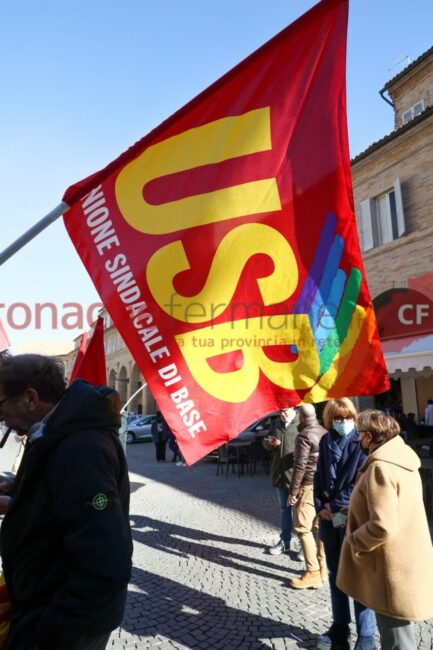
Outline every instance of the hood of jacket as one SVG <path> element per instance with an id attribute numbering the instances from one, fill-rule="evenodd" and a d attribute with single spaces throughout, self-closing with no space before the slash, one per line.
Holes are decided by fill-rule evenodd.
<path id="1" fill-rule="evenodd" d="M 83 380 L 77 379 L 67 389 L 64 396 L 46 420 L 44 428 L 44 435 L 60 437 L 72 431 L 82 429 L 86 430 L 103 428 L 108 429 L 117 435 L 121 423 L 120 414 L 120 399 L 117 392 L 107 386 L 94 386 Z"/>
<path id="2" fill-rule="evenodd" d="M 380 446 L 370 453 L 360 470 L 362 472 L 366 470 L 370 464 L 376 461 L 386 462 L 400 467 L 409 471 L 418 471 L 421 465 L 421 461 L 417 455 L 404 441 L 399 434 L 393 438 Z"/>

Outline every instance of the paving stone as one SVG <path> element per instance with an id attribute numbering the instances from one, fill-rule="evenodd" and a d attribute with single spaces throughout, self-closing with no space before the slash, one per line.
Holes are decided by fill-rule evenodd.
<path id="1" fill-rule="evenodd" d="M 290 589 L 288 580 L 302 572 L 303 564 L 292 560 L 287 556 L 271 556 L 264 551 L 278 539 L 279 508 L 269 477 L 259 472 L 255 477 L 215 476 L 215 464 L 204 461 L 190 469 L 177 467 L 172 463 L 155 463 L 153 444 L 143 443 L 128 446 L 128 459 L 132 482 L 144 485 L 131 495 L 131 518 L 134 542 L 134 566 L 122 628 L 113 632 L 108 647 L 114 650 L 235 650 L 315 648 L 315 636 L 329 628 L 331 621 L 329 585 L 319 590 L 298 591 Z M 432 650 L 433 620 L 415 625 L 419 649 Z M 357 636 L 352 624 L 353 641 Z"/>

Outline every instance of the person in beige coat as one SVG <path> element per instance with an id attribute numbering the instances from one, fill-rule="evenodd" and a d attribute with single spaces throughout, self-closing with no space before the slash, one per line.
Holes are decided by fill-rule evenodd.
<path id="1" fill-rule="evenodd" d="M 368 456 L 360 471 L 350 501 L 346 534 L 343 544 L 337 578 L 338 588 L 375 611 L 383 650 L 417 650 L 411 621 L 433 618 L 433 550 L 423 501 L 421 480 L 419 474 L 420 460 L 413 450 L 407 446 L 399 435 L 399 425 L 393 418 L 378 410 L 371 410 L 360 413 L 358 420 L 359 443 Z"/>

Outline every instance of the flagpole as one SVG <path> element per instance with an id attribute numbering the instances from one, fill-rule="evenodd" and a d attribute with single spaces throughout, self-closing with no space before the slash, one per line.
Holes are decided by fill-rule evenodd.
<path id="1" fill-rule="evenodd" d="M 147 383 L 145 381 L 134 393 L 127 401 L 124 405 L 121 410 L 121 412 L 124 412 L 129 404 L 138 394 L 141 391 L 147 386 Z"/>
<path id="2" fill-rule="evenodd" d="M 22 235 L 2 252 L 0 254 L 0 266 L 22 248 L 52 223 L 65 213 L 69 208 L 68 204 L 61 202 L 60 204 Z"/>

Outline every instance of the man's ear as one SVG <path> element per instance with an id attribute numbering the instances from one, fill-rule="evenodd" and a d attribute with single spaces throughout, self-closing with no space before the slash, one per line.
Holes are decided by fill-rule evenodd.
<path id="1" fill-rule="evenodd" d="M 39 395 L 36 389 L 32 388 L 27 388 L 24 394 L 25 400 L 29 410 L 33 410 L 39 405 L 40 401 Z"/>

